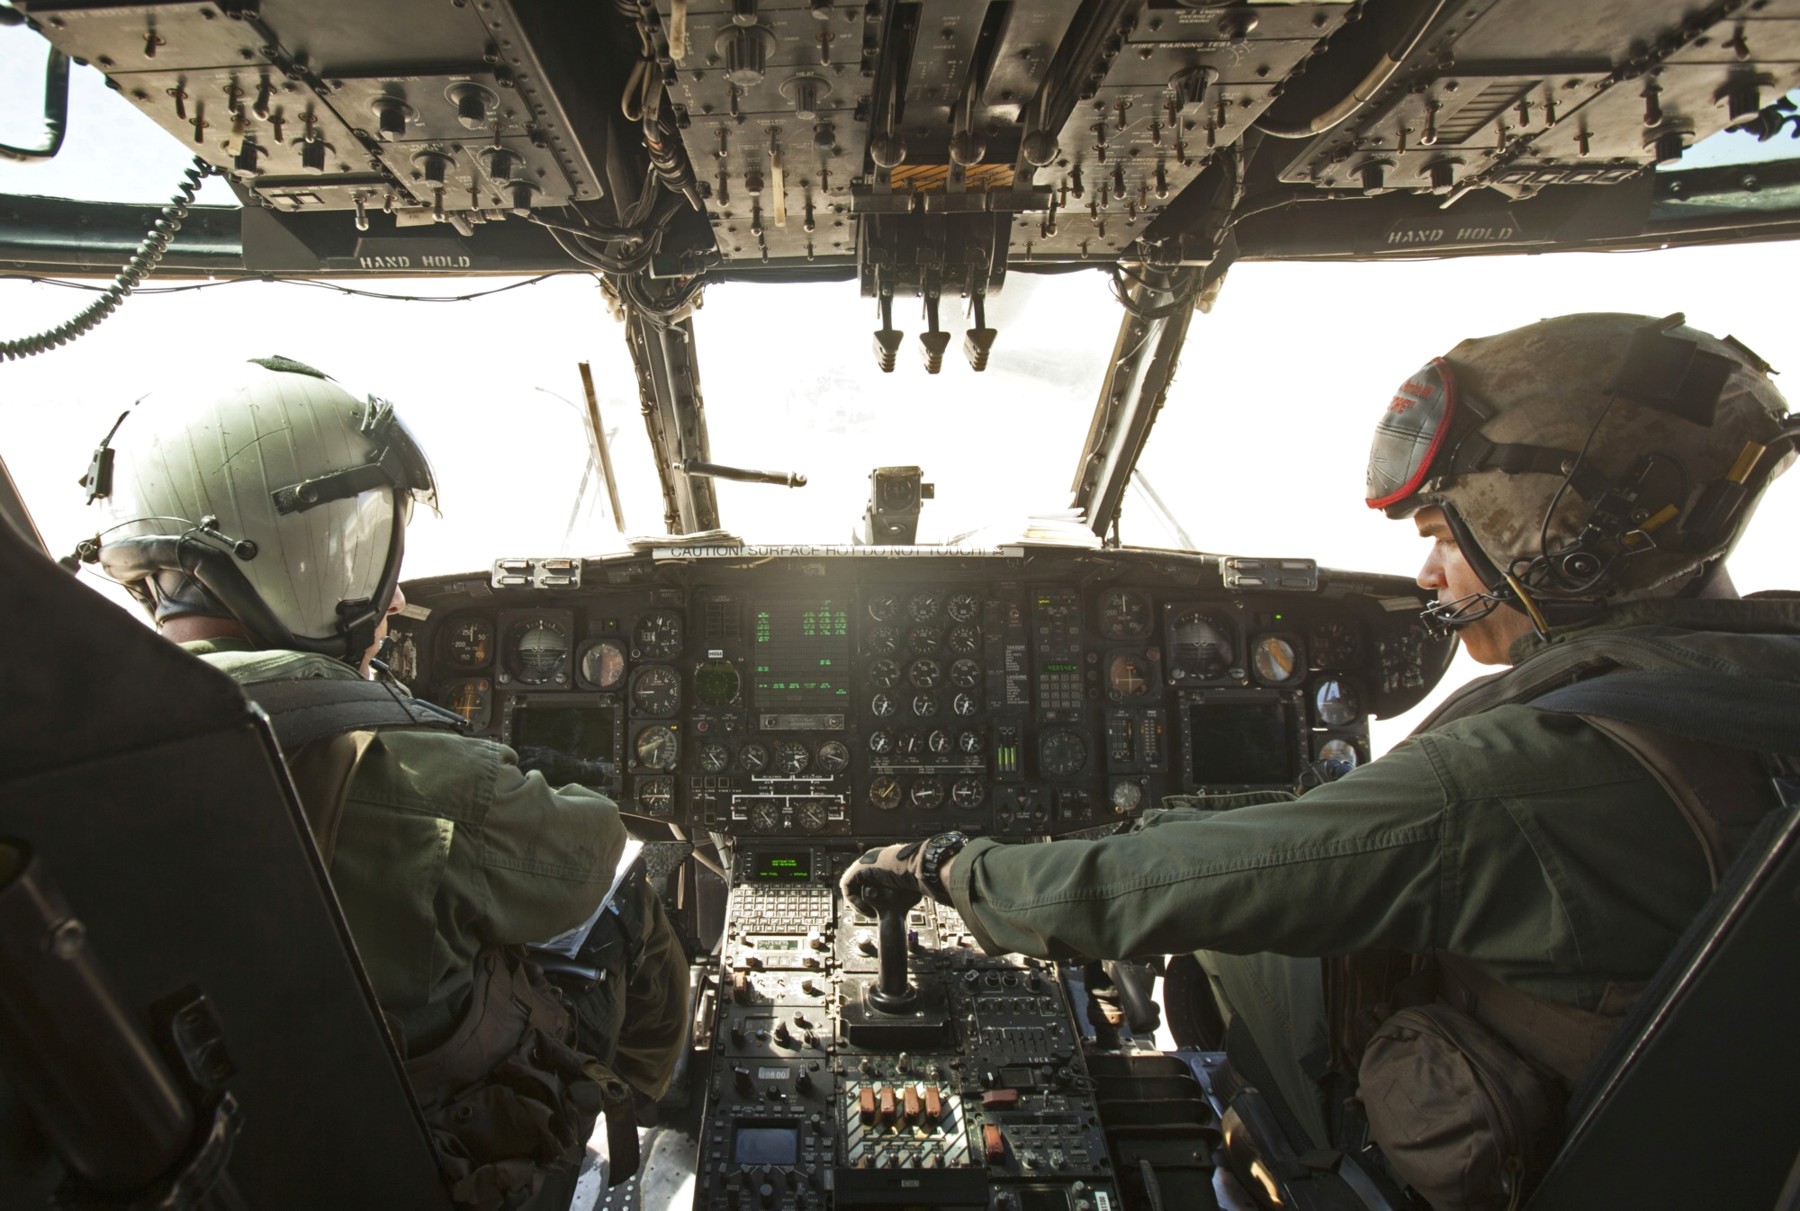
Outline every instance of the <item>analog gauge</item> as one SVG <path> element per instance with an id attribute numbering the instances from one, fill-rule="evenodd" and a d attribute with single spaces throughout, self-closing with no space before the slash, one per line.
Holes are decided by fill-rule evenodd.
<path id="1" fill-rule="evenodd" d="M 1313 697 L 1316 721 L 1320 726 L 1339 727 L 1353 723 L 1362 715 L 1358 693 L 1347 682 L 1335 677 L 1329 677 L 1318 682 L 1314 688 Z"/>
<path id="2" fill-rule="evenodd" d="M 697 666 L 694 673 L 694 692 L 696 700 L 702 705 L 716 708 L 730 705 L 738 700 L 741 688 L 741 678 L 736 666 L 729 661 L 720 659 L 705 661 Z"/>
<path id="3" fill-rule="evenodd" d="M 637 794 L 638 804 L 646 814 L 654 816 L 666 816 L 670 814 L 674 796 L 674 780 L 666 775 L 639 779 Z"/>
<path id="4" fill-rule="evenodd" d="M 760 799 L 753 801 L 749 811 L 749 824 L 752 830 L 765 833 L 779 831 L 781 824 L 781 810 L 779 804 L 773 801 Z"/>
<path id="5" fill-rule="evenodd" d="M 716 742 L 709 742 L 701 747 L 698 757 L 700 768 L 705 772 L 711 774 L 724 773 L 730 766 L 733 757 L 727 745 Z"/>
<path id="6" fill-rule="evenodd" d="M 1038 752 L 1039 773 L 1045 777 L 1064 778 L 1079 773 L 1086 764 L 1087 751 L 1085 742 L 1079 734 L 1069 729 L 1052 729 L 1039 737 Z"/>
<path id="7" fill-rule="evenodd" d="M 1218 680 L 1227 676 L 1235 662 L 1236 654 L 1232 638 L 1233 630 L 1229 622 L 1198 609 L 1188 609 L 1175 614 L 1170 630 L 1170 675 L 1172 679 Z"/>
<path id="8" fill-rule="evenodd" d="M 668 718 L 675 715 L 680 706 L 680 679 L 675 670 L 667 666 L 653 665 L 639 668 L 631 679 L 630 698 L 634 713 L 651 718 Z"/>
<path id="9" fill-rule="evenodd" d="M 971 625 L 959 625 L 951 628 L 948 634 L 947 643 L 953 653 L 965 656 L 973 654 L 981 649 L 981 634 L 978 627 Z"/>
<path id="10" fill-rule="evenodd" d="M 1351 621 L 1323 621 L 1312 627 L 1309 637 L 1313 667 L 1342 669 L 1355 667 L 1359 662 L 1361 644 L 1356 626 Z"/>
<path id="11" fill-rule="evenodd" d="M 656 770 L 671 770 L 675 767 L 679 754 L 679 739 L 674 727 L 669 725 L 652 725 L 639 732 L 635 744 L 635 751 L 638 763 L 641 767 Z"/>
<path id="12" fill-rule="evenodd" d="M 578 682 L 587 689 L 611 690 L 619 685 L 624 675 L 626 660 L 624 647 L 617 639 L 604 638 L 591 641 L 582 648 L 577 664 Z"/>
<path id="13" fill-rule="evenodd" d="M 923 751 L 923 738 L 919 730 L 907 728 L 900 731 L 896 737 L 895 756 L 905 760 L 915 760 L 921 756 Z"/>
<path id="14" fill-rule="evenodd" d="M 490 721 L 492 704 L 491 683 L 485 678 L 458 680 L 447 684 L 442 692 L 442 699 L 449 708 L 464 719 L 473 730 L 485 729 Z"/>
<path id="15" fill-rule="evenodd" d="M 1263 635 L 1256 640 L 1252 648 L 1252 666 L 1258 680 L 1267 685 L 1279 685 L 1291 683 L 1304 671 L 1294 641 L 1279 635 Z"/>
<path id="16" fill-rule="evenodd" d="M 942 806 L 945 792 L 942 780 L 934 776 L 928 776 L 917 779 L 910 788 L 908 798 L 914 808 L 926 810 L 934 810 Z"/>
<path id="17" fill-rule="evenodd" d="M 879 756 L 884 756 L 893 752 L 895 745 L 895 738 L 893 733 L 886 729 L 877 729 L 870 734 L 868 744 L 870 751 Z"/>
<path id="18" fill-rule="evenodd" d="M 847 768 L 850 762 L 850 751 L 842 741 L 830 740 L 820 744 L 817 755 L 817 761 L 820 771 L 829 774 L 836 774 Z"/>
<path id="19" fill-rule="evenodd" d="M 878 775 L 871 782 L 869 792 L 869 801 L 872 806 L 881 810 L 891 810 L 899 806 L 901 799 L 901 787 L 899 781 L 891 775 Z"/>
<path id="20" fill-rule="evenodd" d="M 540 617 L 519 624 L 513 628 L 510 661 L 513 674 L 521 683 L 537 685 L 566 681 L 569 647 L 565 624 L 557 619 Z"/>
<path id="21" fill-rule="evenodd" d="M 957 741 L 958 751 L 966 756 L 977 757 L 982 755 L 984 748 L 984 742 L 981 733 L 972 729 L 965 729 L 958 734 Z"/>
<path id="22" fill-rule="evenodd" d="M 446 645 L 449 663 L 462 670 L 484 668 L 492 657 L 493 625 L 487 618 L 469 618 L 454 624 L 447 633 Z"/>
<path id="23" fill-rule="evenodd" d="M 877 627 L 869 631 L 865 639 L 866 647 L 870 653 L 880 656 L 891 656 L 899 650 L 899 632 L 893 627 Z"/>
<path id="24" fill-rule="evenodd" d="M 1150 603 L 1144 593 L 1127 589 L 1113 589 L 1102 594 L 1099 603 L 1099 629 L 1106 638 L 1114 640 L 1139 639 L 1148 634 L 1151 621 Z"/>
<path id="25" fill-rule="evenodd" d="M 948 675 L 950 681 L 954 686 L 964 689 L 974 689 L 981 680 L 981 666 L 976 662 L 967 658 L 956 660 L 951 664 Z"/>
<path id="26" fill-rule="evenodd" d="M 950 789 L 950 797 L 953 804 L 960 809 L 970 809 L 980 806 L 985 796 L 985 788 L 982 780 L 975 777 L 960 777 L 953 782 Z"/>
<path id="27" fill-rule="evenodd" d="M 914 716 L 920 718 L 929 718 L 937 715 L 940 707 L 939 698 L 935 693 L 927 692 L 920 692 L 913 696 L 911 702 L 911 709 Z"/>
<path id="28" fill-rule="evenodd" d="M 952 620 L 959 623 L 968 623 L 974 621 L 979 613 L 979 602 L 975 596 L 969 593 L 958 593 L 951 596 L 947 603 L 947 612 Z"/>
<path id="29" fill-rule="evenodd" d="M 914 653 L 925 654 L 935 653 L 942 644 L 941 632 L 935 627 L 926 625 L 912 627 L 907 634 L 907 644 Z"/>
<path id="30" fill-rule="evenodd" d="M 963 690 L 955 695 L 952 702 L 952 712 L 959 717 L 968 717 L 974 715 L 979 709 L 979 700 L 976 694 Z"/>
<path id="31" fill-rule="evenodd" d="M 941 666 L 937 660 L 930 658 L 922 658 L 912 662 L 908 669 L 908 678 L 912 685 L 921 689 L 931 689 L 939 683 L 942 673 Z"/>
<path id="32" fill-rule="evenodd" d="M 898 684 L 902 674 L 899 663 L 892 659 L 883 657 L 874 661 L 868 666 L 867 675 L 869 684 L 874 688 L 883 690 L 892 688 Z"/>
<path id="33" fill-rule="evenodd" d="M 1111 807 L 1114 812 L 1121 815 L 1132 813 L 1142 805 L 1145 793 L 1142 784 L 1135 781 L 1125 780 L 1117 783 L 1112 787 L 1109 797 Z"/>
<path id="34" fill-rule="evenodd" d="M 682 619 L 674 612 L 663 610 L 649 613 L 638 618 L 633 634 L 635 648 L 641 658 L 659 660 L 671 658 L 681 650 L 683 634 Z"/>
<path id="35" fill-rule="evenodd" d="M 796 740 L 783 740 L 775 744 L 773 754 L 775 771 L 779 774 L 787 776 L 797 776 L 805 771 L 811 760 L 811 752 L 804 743 Z"/>
<path id="36" fill-rule="evenodd" d="M 926 736 L 926 749 L 935 756 L 943 757 L 950 753 L 952 745 L 952 740 L 949 732 L 943 729 L 934 729 Z"/>
<path id="37" fill-rule="evenodd" d="M 826 805 L 815 800 L 807 800 L 800 803 L 796 812 L 796 821 L 802 830 L 808 832 L 817 832 L 825 828 L 829 821 L 829 815 Z"/>
<path id="38" fill-rule="evenodd" d="M 743 744 L 738 753 L 738 765 L 745 771 L 752 774 L 759 774 L 768 766 L 769 754 L 765 746 L 757 742 Z"/>
<path id="39" fill-rule="evenodd" d="M 1351 741 L 1341 738 L 1333 738 L 1322 742 L 1317 751 L 1317 760 L 1342 767 L 1342 772 L 1346 772 L 1356 767 L 1359 761 L 1359 755 L 1355 746 Z"/>
<path id="40" fill-rule="evenodd" d="M 867 609 L 871 619 L 877 622 L 888 622 L 895 619 L 899 610 L 898 600 L 892 595 L 880 594 L 870 598 L 867 604 Z"/>
<path id="41" fill-rule="evenodd" d="M 878 718 L 888 718 L 894 716 L 897 712 L 898 706 L 894 697 L 886 693 L 877 693 L 870 699 L 870 712 Z"/>
<path id="42" fill-rule="evenodd" d="M 908 611 L 913 620 L 920 622 L 929 622 L 938 618 L 942 610 L 943 602 L 941 595 L 933 592 L 921 592 L 913 595 L 908 602 Z"/>
<path id="43" fill-rule="evenodd" d="M 1116 699 L 1141 697 L 1152 689 L 1154 674 L 1149 663 L 1141 652 L 1116 653 L 1108 662 L 1108 682 L 1112 696 Z"/>

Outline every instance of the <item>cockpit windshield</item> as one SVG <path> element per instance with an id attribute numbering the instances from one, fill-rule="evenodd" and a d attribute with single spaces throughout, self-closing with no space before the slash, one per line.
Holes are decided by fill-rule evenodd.
<path id="1" fill-rule="evenodd" d="M 850 282 L 769 287 L 730 283 L 709 290 L 696 324 L 713 462 L 803 475 L 804 489 L 716 481 L 724 527 L 758 541 L 848 543 L 870 496 L 870 472 L 876 467 L 917 466 L 936 494 L 921 509 L 917 539 L 931 542 L 1015 540 L 1032 517 L 1044 522 L 1067 519 L 1079 439 L 1093 409 L 1114 335 L 1117 308 L 1103 274 L 1094 271 L 1048 276 L 1014 272 L 986 307 L 986 323 L 1001 333 L 985 372 L 973 373 L 958 351 L 972 322 L 957 299 L 944 300 L 940 319 L 953 344 L 940 375 L 924 374 L 917 300 L 894 322 L 910 331 L 895 371 L 884 375 L 874 365 L 871 334 L 879 325 L 875 307 Z"/>

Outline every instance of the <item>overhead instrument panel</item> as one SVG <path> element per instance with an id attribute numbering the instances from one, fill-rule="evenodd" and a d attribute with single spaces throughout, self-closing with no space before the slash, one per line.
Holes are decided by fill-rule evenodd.
<path id="1" fill-rule="evenodd" d="M 464 716 L 475 733 L 506 741 L 548 777 L 584 783 L 617 798 L 625 810 L 714 832 L 773 839 L 900 837 L 950 830 L 1015 838 L 1066 833 L 1112 824 L 1171 796 L 1298 788 L 1342 776 L 1367 760 L 1369 719 L 1415 703 L 1444 668 L 1450 648 L 1418 624 L 1424 594 L 1403 578 L 1317 576 L 1305 589 L 1228 589 L 1217 559 L 1146 554 L 1040 551 L 1013 556 L 790 557 L 659 565 L 645 555 L 591 562 L 577 588 L 470 592 L 466 577 L 409 584 L 408 597 L 431 610 L 429 621 L 397 620 L 426 655 L 418 689 Z"/>

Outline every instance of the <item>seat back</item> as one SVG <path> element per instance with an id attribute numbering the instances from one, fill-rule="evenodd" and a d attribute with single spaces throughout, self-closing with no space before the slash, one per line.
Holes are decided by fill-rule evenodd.
<path id="1" fill-rule="evenodd" d="M 0 836 L 21 839 L 63 894 L 129 1017 L 168 1055 L 176 1056 L 161 1010 L 173 995 L 202 995 L 216 1020 L 229 1076 L 222 1082 L 241 1112 L 228 1172 L 249 1205 L 265 1207 L 416 1208 L 447 1207 L 425 1130 L 267 724 L 230 679 L 169 643 L 87 588 L 0 523 L 0 612 L 9 634 L 0 651 Z M 61 1167 L 0 1078 L 0 1188 L 21 1195 L 46 1192 L 62 1177 Z"/>
<path id="2" fill-rule="evenodd" d="M 1617 1206 L 1689 1206 L 1774 1207 L 1800 1151 L 1800 1118 L 1794 1108 L 1800 1073 L 1800 967 L 1794 960 L 1794 939 L 1800 935 L 1800 811 L 1793 806 L 1772 813 L 1736 861 L 1710 902 L 1676 947 L 1571 1102 L 1569 1140 L 1529 1204 L 1530 1211 Z"/>

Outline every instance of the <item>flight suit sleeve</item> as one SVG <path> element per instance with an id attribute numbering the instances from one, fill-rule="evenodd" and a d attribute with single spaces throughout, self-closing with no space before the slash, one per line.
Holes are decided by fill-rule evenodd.
<path id="1" fill-rule="evenodd" d="M 1003 845 L 987 839 L 971 842 L 952 864 L 948 889 L 954 903 L 986 951 L 1054 958 L 1117 958 L 1210 949 L 1235 953 L 1330 954 L 1376 944 L 1426 951 L 1444 934 L 1446 849 L 1456 843 L 1449 797 L 1427 750 L 1407 743 L 1369 766 L 1291 802 L 1263 804 L 1216 812 L 1171 812 L 1139 832 L 1093 841 L 1071 840 L 1035 845 Z"/>
<path id="2" fill-rule="evenodd" d="M 501 945 L 544 940 L 578 924 L 591 914 L 611 884 L 627 837 L 615 802 L 578 784 L 552 789 L 539 772 L 521 773 L 509 749 L 501 749 L 505 755 L 496 772 L 493 794 L 481 830 L 487 908 L 484 941 Z"/>
<path id="3" fill-rule="evenodd" d="M 387 730 L 379 735 L 358 768 L 346 808 L 331 875 L 382 1003 L 403 1009 L 441 999 L 463 978 L 481 947 L 543 941 L 585 920 L 610 887 L 626 835 L 615 803 L 581 786 L 550 787 L 539 773 L 522 773 L 511 750 L 498 743 L 435 732 Z"/>

